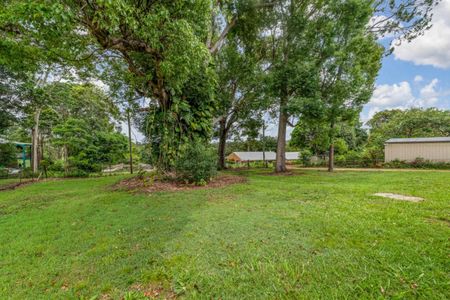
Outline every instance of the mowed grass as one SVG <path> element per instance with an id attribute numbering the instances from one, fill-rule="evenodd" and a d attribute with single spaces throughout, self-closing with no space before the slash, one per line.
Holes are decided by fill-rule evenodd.
<path id="1" fill-rule="evenodd" d="M 0 192 L 0 299 L 27 299 L 107 299 L 136 298 L 156 289 L 162 297 L 175 295 L 181 298 L 221 299 L 336 299 L 398 298 L 450 299 L 449 272 L 449 253 L 450 173 L 418 172 L 340 172 L 332 174 L 316 171 L 299 171 L 293 176 L 275 176 L 256 171 L 242 173 L 248 177 L 248 183 L 213 189 L 160 193 L 145 195 L 112 190 L 110 186 L 120 178 L 114 177 L 46 182 L 29 185 L 18 190 Z M 376 192 L 390 192 L 422 197 L 426 199 L 423 203 L 404 202 L 371 196 Z"/>

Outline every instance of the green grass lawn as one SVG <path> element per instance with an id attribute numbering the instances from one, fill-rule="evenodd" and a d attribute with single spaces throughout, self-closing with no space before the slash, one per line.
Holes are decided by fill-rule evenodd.
<path id="1" fill-rule="evenodd" d="M 0 191 L 0 299 L 71 299 L 88 298 L 105 299 L 138 298 L 160 286 L 160 297 L 176 295 L 181 298 L 226 299 L 340 299 L 395 298 L 450 299 L 449 272 L 449 253 L 450 173 L 416 172 L 344 172 L 332 174 L 315 171 L 300 171 L 294 176 L 275 176 L 253 171 L 244 174 L 249 177 L 248 183 L 213 189 L 135 195 L 109 188 L 119 177 L 56 181 L 33 184 L 13 191 Z M 374 192 L 391 192 L 423 197 L 426 201 L 419 203 L 404 202 L 371 196 Z"/>

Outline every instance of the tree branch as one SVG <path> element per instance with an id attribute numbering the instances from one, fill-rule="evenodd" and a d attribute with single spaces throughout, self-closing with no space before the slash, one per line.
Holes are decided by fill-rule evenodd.
<path id="1" fill-rule="evenodd" d="M 225 39 L 229 32 L 236 24 L 237 20 L 237 16 L 234 16 L 231 21 L 231 22 L 227 24 L 227 25 L 224 29 L 219 37 L 219 38 L 210 49 L 210 53 L 213 54 L 217 53 L 217 52 L 221 47 Z"/>

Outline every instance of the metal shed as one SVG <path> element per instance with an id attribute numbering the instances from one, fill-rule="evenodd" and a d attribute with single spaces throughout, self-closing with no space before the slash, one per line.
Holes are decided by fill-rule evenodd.
<path id="1" fill-rule="evenodd" d="M 450 162 L 450 137 L 433 137 L 431 138 L 396 138 L 390 139 L 385 142 L 385 162 L 389 162 L 395 160 L 406 161 L 410 162 L 415 160 L 417 158 L 422 158 L 434 162 Z"/>
<path id="2" fill-rule="evenodd" d="M 227 161 L 240 162 L 263 161 L 263 152 L 234 152 L 227 156 Z M 288 161 L 295 160 L 299 159 L 299 152 L 286 152 L 286 160 Z M 275 161 L 276 159 L 276 153 L 274 152 L 265 152 L 265 157 L 266 161 Z"/>

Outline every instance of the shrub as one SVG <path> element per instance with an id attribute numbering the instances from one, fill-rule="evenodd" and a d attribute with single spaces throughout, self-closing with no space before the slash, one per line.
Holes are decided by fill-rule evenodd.
<path id="1" fill-rule="evenodd" d="M 66 177 L 89 177 L 89 173 L 84 170 L 77 168 L 70 167 L 66 175 Z"/>
<path id="2" fill-rule="evenodd" d="M 17 152 L 16 147 L 12 144 L 0 144 L 0 166 L 7 167 L 17 167 Z"/>
<path id="3" fill-rule="evenodd" d="M 175 168 L 177 179 L 186 182 L 198 184 L 205 184 L 211 180 L 217 173 L 217 159 L 215 151 L 199 143 L 194 143 L 186 146 L 177 159 L 175 163 Z"/>
<path id="4" fill-rule="evenodd" d="M 306 149 L 300 152 L 300 159 L 299 159 L 301 164 L 305 166 L 309 166 L 311 165 L 311 161 L 312 153 L 310 150 Z"/>
<path id="5" fill-rule="evenodd" d="M 398 160 L 397 159 L 390 162 L 385 163 L 383 167 L 390 168 L 413 168 L 434 169 L 450 169 L 450 163 L 440 162 L 434 162 L 427 160 L 423 158 L 416 158 L 414 161 L 410 162 Z"/>
<path id="6" fill-rule="evenodd" d="M 49 167 L 48 165 L 48 170 L 52 172 L 64 172 L 64 161 L 62 160 L 55 160 L 57 161 L 50 162 Z"/>
<path id="7" fill-rule="evenodd" d="M 77 155 L 79 156 L 75 156 L 69 157 L 68 164 L 69 162 L 69 169 L 78 169 L 83 171 L 86 173 L 93 173 L 100 172 L 102 168 L 100 164 L 96 163 L 93 163 L 88 159 L 82 155 Z"/>

